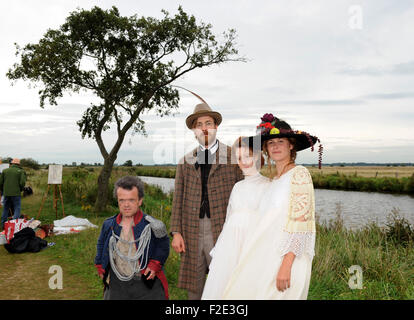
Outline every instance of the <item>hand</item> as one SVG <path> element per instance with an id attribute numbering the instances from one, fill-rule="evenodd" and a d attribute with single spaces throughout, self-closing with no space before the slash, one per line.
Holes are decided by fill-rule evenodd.
<path id="1" fill-rule="evenodd" d="M 148 273 L 150 273 L 149 277 L 146 278 L 149 280 L 150 280 L 154 279 L 156 275 L 155 271 L 151 270 L 153 269 L 147 268 L 146 269 L 144 273 L 144 274 L 146 277 Z"/>
<path id="2" fill-rule="evenodd" d="M 277 275 L 276 282 L 276 284 L 277 290 L 282 292 L 289 288 L 290 288 L 291 270 L 291 264 L 290 266 L 282 263 L 282 264 Z"/>
<path id="3" fill-rule="evenodd" d="M 104 275 L 102 274 L 98 274 L 101 279 L 105 278 L 104 277 Z"/>
<path id="4" fill-rule="evenodd" d="M 172 244 L 171 244 L 173 249 L 178 253 L 185 252 L 185 246 L 184 241 L 181 235 L 182 234 L 176 233 L 173 237 Z"/>

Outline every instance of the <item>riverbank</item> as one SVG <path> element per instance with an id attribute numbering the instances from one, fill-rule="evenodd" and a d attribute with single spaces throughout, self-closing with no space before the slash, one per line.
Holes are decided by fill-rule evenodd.
<path id="1" fill-rule="evenodd" d="M 373 223 L 357 231 L 349 231 L 344 228 L 340 210 L 335 213 L 336 218 L 328 223 L 317 223 L 317 233 L 311 280 L 308 299 L 341 299 L 414 299 L 414 244 L 412 227 L 396 215 L 390 222 L 389 227 L 381 228 Z M 102 284 L 97 275 L 93 262 L 96 252 L 96 243 L 103 221 L 108 217 L 116 213 L 117 209 L 112 200 L 107 212 L 96 214 L 91 211 L 96 191 L 97 170 L 93 170 L 64 168 L 63 196 L 65 203 L 65 213 L 88 219 L 99 228 L 89 229 L 76 234 L 58 236 L 46 238 L 49 242 L 57 243 L 41 252 L 14 258 L 19 260 L 19 270 L 30 270 L 33 264 L 40 266 L 55 264 L 62 266 L 64 271 L 64 288 L 73 288 L 64 295 L 50 289 L 47 281 L 51 275 L 47 273 L 48 268 L 35 268 L 35 273 L 31 274 L 33 281 L 44 278 L 28 298 L 24 293 L 27 288 L 24 277 L 19 276 L 17 270 L 6 270 L 0 267 L 0 279 L 13 277 L 13 286 L 7 285 L 10 295 L 0 297 L 6 299 L 13 297 L 17 299 L 24 297 L 30 299 L 102 299 Z M 164 194 L 160 188 L 146 185 L 143 211 L 163 221 L 169 227 L 173 194 Z M 41 199 L 47 187 L 47 171 L 34 171 L 29 174 L 28 182 L 34 189 L 34 195 L 23 199 L 22 204 L 22 212 L 32 217 L 36 216 L 40 206 Z M 186 299 L 186 292 L 177 287 L 180 258 L 172 249 L 165 266 L 166 275 L 169 283 L 170 298 L 178 300 Z M 351 276 L 348 270 L 353 265 L 361 266 L 362 273 L 362 289 L 350 289 L 348 282 Z M 40 220 L 44 223 L 52 223 L 56 216 L 49 199 L 45 203 Z M 123 175 L 135 173 L 135 170 L 117 168 L 111 178 L 111 183 Z M 11 261 L 11 255 L 0 245 L 0 261 Z"/>
<path id="2" fill-rule="evenodd" d="M 376 167 L 372 171 L 376 170 L 376 175 L 372 177 L 360 176 L 357 170 L 348 169 L 341 171 L 338 169 L 332 172 L 332 168 L 328 169 L 318 170 L 312 167 L 309 167 L 315 188 L 348 191 L 376 192 L 414 195 L 414 172 L 408 177 L 395 177 L 381 176 L 385 174 Z M 176 167 L 155 167 L 149 166 L 147 167 L 139 167 L 134 170 L 138 176 L 146 176 L 170 178 L 175 178 Z M 262 175 L 267 175 L 268 171 L 266 166 L 262 170 Z M 412 173 L 411 171 L 403 170 L 404 174 Z M 364 175 L 370 169 L 364 168 Z M 389 174 L 388 170 L 384 170 Z"/>

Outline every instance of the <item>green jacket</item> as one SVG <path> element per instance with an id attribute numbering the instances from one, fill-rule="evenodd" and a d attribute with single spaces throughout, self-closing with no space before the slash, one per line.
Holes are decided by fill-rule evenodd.
<path id="1" fill-rule="evenodd" d="M 20 196 L 22 192 L 26 182 L 26 174 L 24 170 L 20 166 L 13 164 L 10 168 L 4 169 L 0 176 L 0 190 L 3 196 Z"/>

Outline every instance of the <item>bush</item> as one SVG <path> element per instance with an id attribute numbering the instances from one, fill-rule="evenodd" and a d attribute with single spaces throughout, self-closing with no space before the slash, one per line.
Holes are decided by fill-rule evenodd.
<path id="1" fill-rule="evenodd" d="M 31 168 L 35 170 L 39 170 L 40 168 L 40 167 L 39 163 L 35 160 L 31 158 L 24 158 L 20 160 L 21 166 L 24 167 Z"/>
<path id="2" fill-rule="evenodd" d="M 391 241 L 397 245 L 401 245 L 405 247 L 414 241 L 414 230 L 406 219 L 399 216 L 399 212 L 397 209 L 393 209 L 391 213 L 388 217 L 387 228 L 386 232 L 387 240 Z"/>
<path id="3" fill-rule="evenodd" d="M 405 192 L 409 193 L 414 194 L 414 174 L 412 174 L 412 176 L 408 179 L 406 179 L 404 186 L 404 192 Z"/>

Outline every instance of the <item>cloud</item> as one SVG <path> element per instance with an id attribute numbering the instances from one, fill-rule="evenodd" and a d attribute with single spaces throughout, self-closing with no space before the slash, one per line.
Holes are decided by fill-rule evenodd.
<path id="1" fill-rule="evenodd" d="M 355 67 L 343 68 L 335 73 L 353 76 L 377 76 L 392 75 L 396 75 L 409 76 L 414 75 L 414 60 L 410 61 L 387 66 L 375 66 L 359 68 Z"/>
<path id="2" fill-rule="evenodd" d="M 395 92 L 393 93 L 381 93 L 366 95 L 365 95 L 361 97 L 367 99 L 386 100 L 405 99 L 409 99 L 414 98 L 414 92 Z"/>
<path id="3" fill-rule="evenodd" d="M 410 99 L 414 98 L 414 92 L 400 92 L 384 93 L 376 93 L 364 95 L 352 98 L 344 99 L 328 99 L 306 100 L 293 100 L 279 101 L 283 104 L 294 105 L 324 106 L 332 106 L 355 105 L 362 105 L 366 104 L 371 100 L 391 100 L 406 99 Z"/>
<path id="4" fill-rule="evenodd" d="M 361 100 L 358 98 L 354 99 L 347 99 L 329 100 L 331 99 L 323 100 L 305 100 L 287 101 L 283 101 L 281 102 L 285 104 L 296 105 L 309 105 L 313 106 L 316 105 L 320 106 L 345 105 L 358 105 L 363 104 L 366 102 L 363 100 Z"/>

